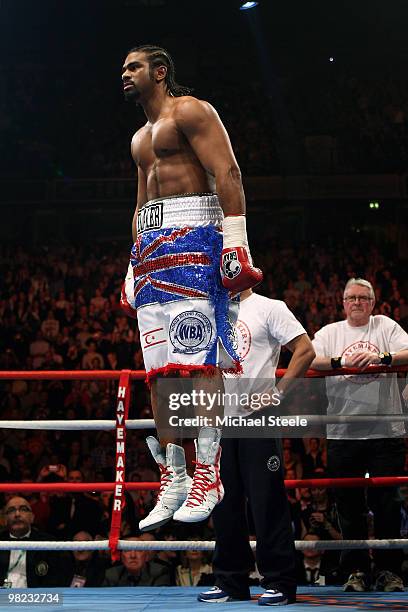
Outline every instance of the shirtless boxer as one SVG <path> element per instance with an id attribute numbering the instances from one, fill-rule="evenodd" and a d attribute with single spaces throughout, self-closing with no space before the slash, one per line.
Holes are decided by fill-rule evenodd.
<path id="1" fill-rule="evenodd" d="M 132 226 L 134 244 L 121 302 L 129 314 L 137 314 L 147 377 L 151 384 L 153 412 L 157 423 L 157 375 L 193 375 L 213 391 L 223 389 L 221 369 L 239 369 L 239 359 L 234 349 L 232 324 L 237 315 L 237 303 L 230 298 L 246 288 L 257 285 L 262 279 L 262 272 L 253 266 L 248 247 L 245 222 L 245 200 L 240 171 L 234 156 L 228 135 L 217 113 L 210 104 L 189 95 L 190 90 L 175 83 L 174 64 L 169 54 L 162 48 L 148 45 L 131 49 L 124 62 L 122 77 L 125 98 L 138 104 L 143 108 L 148 122 L 132 136 L 131 152 L 138 169 L 137 204 Z M 171 519 L 192 522 L 204 520 L 224 495 L 219 476 L 220 430 L 206 426 L 200 430 L 196 445 L 197 455 L 193 481 L 187 476 L 183 447 L 148 436 L 147 443 L 161 471 L 161 485 L 156 506 L 140 524 L 142 531 L 154 529 Z"/>

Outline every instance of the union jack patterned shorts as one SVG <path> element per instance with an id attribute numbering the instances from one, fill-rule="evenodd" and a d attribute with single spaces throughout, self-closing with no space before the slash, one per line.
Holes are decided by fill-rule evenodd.
<path id="1" fill-rule="evenodd" d="M 175 196 L 150 201 L 139 211 L 137 220 L 138 238 L 131 251 L 130 262 L 122 296 L 128 307 L 136 310 L 146 371 L 149 379 L 160 373 L 209 369 L 217 366 L 224 370 L 239 371 L 239 362 L 234 335 L 234 326 L 238 315 L 239 301 L 229 299 L 227 290 L 222 286 L 219 269 L 222 241 L 221 227 L 223 216 L 216 194 L 194 194 L 186 196 Z"/>

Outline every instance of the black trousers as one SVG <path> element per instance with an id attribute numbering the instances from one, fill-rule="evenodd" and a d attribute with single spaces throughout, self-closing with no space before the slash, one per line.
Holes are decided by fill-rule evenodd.
<path id="1" fill-rule="evenodd" d="M 369 508 L 374 514 L 375 537 L 379 539 L 392 539 L 400 537 L 400 504 L 397 487 L 368 487 L 366 492 L 364 488 L 334 488 L 334 493 L 341 530 L 344 539 L 367 539 L 367 509 Z M 342 440 L 328 440 L 328 470 L 331 477 L 363 477 L 368 471 L 371 476 L 398 476 L 403 474 L 405 451 L 403 439 L 392 439 Z M 358 569 L 368 573 L 370 569 L 368 550 L 348 550 L 341 553 L 340 567 L 344 578 L 351 572 Z M 388 570 L 400 574 L 403 555 L 402 550 L 379 550 L 374 552 L 375 565 L 377 570 Z"/>
<path id="2" fill-rule="evenodd" d="M 257 542 L 256 559 L 259 572 L 263 576 L 262 587 L 267 588 L 277 588 L 294 597 L 296 591 L 295 553 L 289 506 L 284 485 L 280 442 L 273 439 L 239 439 L 223 438 L 221 443 L 222 447 L 221 464 L 221 477 L 225 490 L 224 499 L 214 510 L 212 515 L 216 534 L 216 545 L 213 563 L 216 585 L 225 590 L 232 596 L 241 599 L 249 599 L 248 575 L 254 565 L 254 557 L 249 544 L 249 535 L 247 515 L 247 503 L 249 503 L 254 523 Z"/>

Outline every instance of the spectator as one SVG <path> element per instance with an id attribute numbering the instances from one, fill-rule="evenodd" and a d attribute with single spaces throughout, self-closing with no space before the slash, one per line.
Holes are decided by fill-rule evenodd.
<path id="1" fill-rule="evenodd" d="M 111 511 L 113 504 L 112 498 L 113 498 L 113 491 L 105 491 L 100 494 L 100 498 L 99 502 L 102 514 L 100 530 L 99 533 L 108 533 L 110 526 Z"/>
<path id="2" fill-rule="evenodd" d="M 301 479 L 303 474 L 303 467 L 301 461 L 295 455 L 290 448 L 283 448 L 283 459 L 285 475 L 285 479 L 288 479 L 287 472 L 290 470 L 294 470 L 296 479 Z"/>
<path id="3" fill-rule="evenodd" d="M 51 511 L 49 501 L 50 494 L 44 491 L 37 495 L 30 495 L 29 499 L 33 514 L 34 514 L 34 523 L 40 530 L 47 531 Z M 50 482 L 54 479 L 44 479 L 44 482 Z M 21 480 L 24 482 L 24 479 Z M 32 478 L 30 481 L 32 482 Z"/>
<path id="4" fill-rule="evenodd" d="M 30 355 L 33 359 L 32 365 L 34 369 L 40 368 L 43 364 L 45 356 L 48 352 L 50 347 L 49 343 L 45 339 L 43 333 L 39 330 L 36 335 L 35 341 L 31 342 L 29 347 L 29 351 Z"/>
<path id="5" fill-rule="evenodd" d="M 157 564 L 162 565 L 169 571 L 171 584 L 176 584 L 176 569 L 179 564 L 179 554 L 177 551 L 165 550 L 159 550 L 154 557 Z M 168 526 L 163 526 L 158 532 L 158 540 L 171 541 L 177 540 L 174 534 Z M 150 535 L 146 533 L 142 536 Z"/>
<path id="6" fill-rule="evenodd" d="M 102 511 L 98 499 L 93 496 L 89 493 L 73 493 L 64 494 L 63 496 L 53 496 L 51 500 L 51 515 L 49 525 L 53 533 L 60 539 L 71 539 L 76 532 L 80 531 L 87 531 L 94 537 L 99 531 L 102 515 Z M 67 482 L 72 483 L 79 483 L 83 482 L 83 477 L 80 470 L 72 470 L 68 472 Z"/>
<path id="7" fill-rule="evenodd" d="M 11 477 L 13 482 L 17 482 L 22 480 L 24 474 L 26 474 L 30 469 L 27 458 L 25 454 L 20 452 L 16 455 L 15 460 L 13 463 Z"/>
<path id="8" fill-rule="evenodd" d="M 339 369 L 339 376 L 325 378 L 328 397 L 328 414 L 357 415 L 364 413 L 375 414 L 390 414 L 401 412 L 401 403 L 395 374 L 379 380 L 367 374 L 362 378 L 348 379 L 340 375 L 342 366 L 366 368 L 372 364 L 408 364 L 408 334 L 395 322 L 383 315 L 372 316 L 375 304 L 375 295 L 371 283 L 364 279 L 352 278 L 347 282 L 344 292 L 344 306 L 346 320 L 328 325 L 317 332 L 313 343 L 317 356 L 310 367 L 320 369 Z M 406 433 L 399 423 L 384 423 L 374 419 L 369 425 L 349 424 L 328 426 L 328 469 L 333 477 L 363 477 L 367 471 L 372 476 L 399 475 L 403 470 L 405 454 L 404 443 L 398 438 Z M 335 488 L 335 496 L 341 531 L 345 539 L 367 538 L 366 499 L 364 489 L 345 489 Z M 383 487 L 368 489 L 368 504 L 374 515 L 376 536 L 385 539 L 399 538 L 400 509 L 396 499 L 396 489 Z M 403 583 L 397 572 L 401 571 L 402 552 L 398 550 L 376 551 L 375 558 L 376 568 L 375 589 L 385 591 L 403 591 Z M 351 550 L 342 552 L 341 563 L 343 572 L 350 575 L 344 589 L 354 591 L 363 591 L 368 589 L 370 578 L 370 563 L 367 551 Z"/>
<path id="9" fill-rule="evenodd" d="M 320 449 L 320 442 L 319 438 L 310 438 L 309 443 L 309 449 L 304 460 L 303 467 L 303 474 L 304 478 L 312 478 L 317 469 L 324 470 L 325 468 L 323 461 L 322 453 Z"/>
<path id="10" fill-rule="evenodd" d="M 80 471 L 83 475 L 84 480 L 87 482 L 94 482 L 96 476 L 95 469 L 92 458 L 90 454 L 86 454 L 82 456 L 82 461 L 79 466 Z"/>
<path id="11" fill-rule="evenodd" d="M 106 357 L 107 365 L 108 366 L 106 366 L 108 370 L 117 370 L 118 368 L 118 361 L 117 354 L 113 351 L 109 351 Z"/>
<path id="12" fill-rule="evenodd" d="M 123 586 L 172 586 L 169 569 L 153 561 L 147 561 L 148 552 L 139 550 L 123 550 L 121 553 L 121 564 L 111 568 L 106 571 L 104 581 L 102 586 L 108 587 Z M 141 536 L 130 536 L 125 539 L 128 541 L 141 541 Z"/>
<path id="13" fill-rule="evenodd" d="M 68 470 L 72 470 L 74 471 L 81 472 L 83 477 L 85 477 L 81 469 L 81 465 L 83 460 L 81 450 L 81 440 L 72 440 L 66 462 Z"/>
<path id="14" fill-rule="evenodd" d="M 342 538 L 339 528 L 334 504 L 330 502 L 329 494 L 326 487 L 320 487 L 316 486 L 311 489 L 311 503 L 301 513 L 302 520 L 307 531 L 313 530 L 321 539 L 336 540 L 341 540 Z M 324 473 L 316 473 L 314 477 L 324 477 Z"/>
<path id="15" fill-rule="evenodd" d="M 63 365 L 63 360 L 62 356 L 56 353 L 54 346 L 51 346 L 50 348 L 44 356 L 43 363 L 42 361 L 41 369 L 48 370 L 61 369 Z"/>
<path id="16" fill-rule="evenodd" d="M 102 471 L 106 481 L 109 481 L 113 471 L 113 440 L 111 434 L 108 432 L 99 432 L 96 437 L 97 444 L 91 452 L 92 460 L 96 471 Z"/>
<path id="17" fill-rule="evenodd" d="M 99 312 L 103 310 L 107 302 L 107 298 L 103 297 L 100 287 L 96 288 L 94 297 L 90 299 L 90 304 L 94 306 L 95 307 L 97 312 Z"/>
<path id="18" fill-rule="evenodd" d="M 138 457 L 138 464 L 136 469 L 133 473 L 133 480 L 139 480 L 145 482 L 152 482 L 158 480 L 157 476 L 157 472 L 151 466 L 150 457 L 144 449 L 140 449 Z"/>
<path id="19" fill-rule="evenodd" d="M 72 556 L 71 560 L 72 564 L 71 570 L 67 571 L 70 575 L 69 583 L 71 587 L 81 588 L 82 587 L 98 587 L 102 585 L 106 569 L 106 564 L 95 551 L 87 550 L 77 550 L 72 552 Z M 73 536 L 73 540 L 78 542 L 89 541 L 93 541 L 93 537 L 87 531 L 80 531 Z"/>
<path id="20" fill-rule="evenodd" d="M 67 577 L 63 568 L 63 557 L 61 553 L 36 550 L 30 551 L 17 550 L 9 551 L 0 551 L 0 584 L 15 588 L 43 588 L 67 586 Z M 46 541 L 54 539 L 47 534 L 39 531 L 32 526 L 34 518 L 30 504 L 24 497 L 14 496 L 9 499 L 5 506 L 6 530 L 0 532 L 0 540 L 20 540 L 25 539 L 37 541 Z"/>
<path id="21" fill-rule="evenodd" d="M 103 357 L 96 349 L 96 343 L 92 339 L 88 339 L 86 342 L 87 351 L 82 358 L 81 365 L 82 369 L 104 369 L 104 361 Z"/>
<path id="22" fill-rule="evenodd" d="M 47 318 L 42 322 L 41 327 L 41 331 L 45 339 L 49 341 L 55 341 L 58 335 L 60 326 L 59 321 L 55 318 L 54 313 L 51 309 L 47 314 Z"/>
<path id="23" fill-rule="evenodd" d="M 39 482 L 45 482 L 50 475 L 55 476 L 62 481 L 66 480 L 67 474 L 67 470 L 65 464 L 56 463 L 58 464 L 51 464 L 43 466 L 40 471 L 37 480 Z"/>
<path id="24" fill-rule="evenodd" d="M 303 550 L 299 559 L 297 570 L 297 580 L 299 585 L 308 585 L 312 586 L 319 582 L 320 576 L 320 570 L 322 559 L 322 551 L 312 548 Z M 320 537 L 316 533 L 308 532 L 303 536 L 303 541 L 308 542 L 319 541 Z"/>
<path id="25" fill-rule="evenodd" d="M 187 550 L 181 554 L 182 563 L 176 567 L 176 582 L 177 586 L 212 586 L 215 582 L 215 578 L 212 572 L 212 567 L 207 561 L 203 552 L 195 550 Z"/>

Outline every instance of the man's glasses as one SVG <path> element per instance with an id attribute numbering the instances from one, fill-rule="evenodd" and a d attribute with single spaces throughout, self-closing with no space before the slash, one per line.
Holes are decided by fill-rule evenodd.
<path id="1" fill-rule="evenodd" d="M 362 303 L 367 303 L 373 299 L 369 296 L 363 296 L 351 295 L 343 298 L 344 301 L 350 303 L 356 302 L 359 301 Z"/>
<path id="2" fill-rule="evenodd" d="M 31 513 L 31 508 L 26 505 L 23 505 L 19 507 L 15 507 L 11 506 L 4 512 L 8 515 L 18 512 L 18 511 L 24 513 Z"/>

